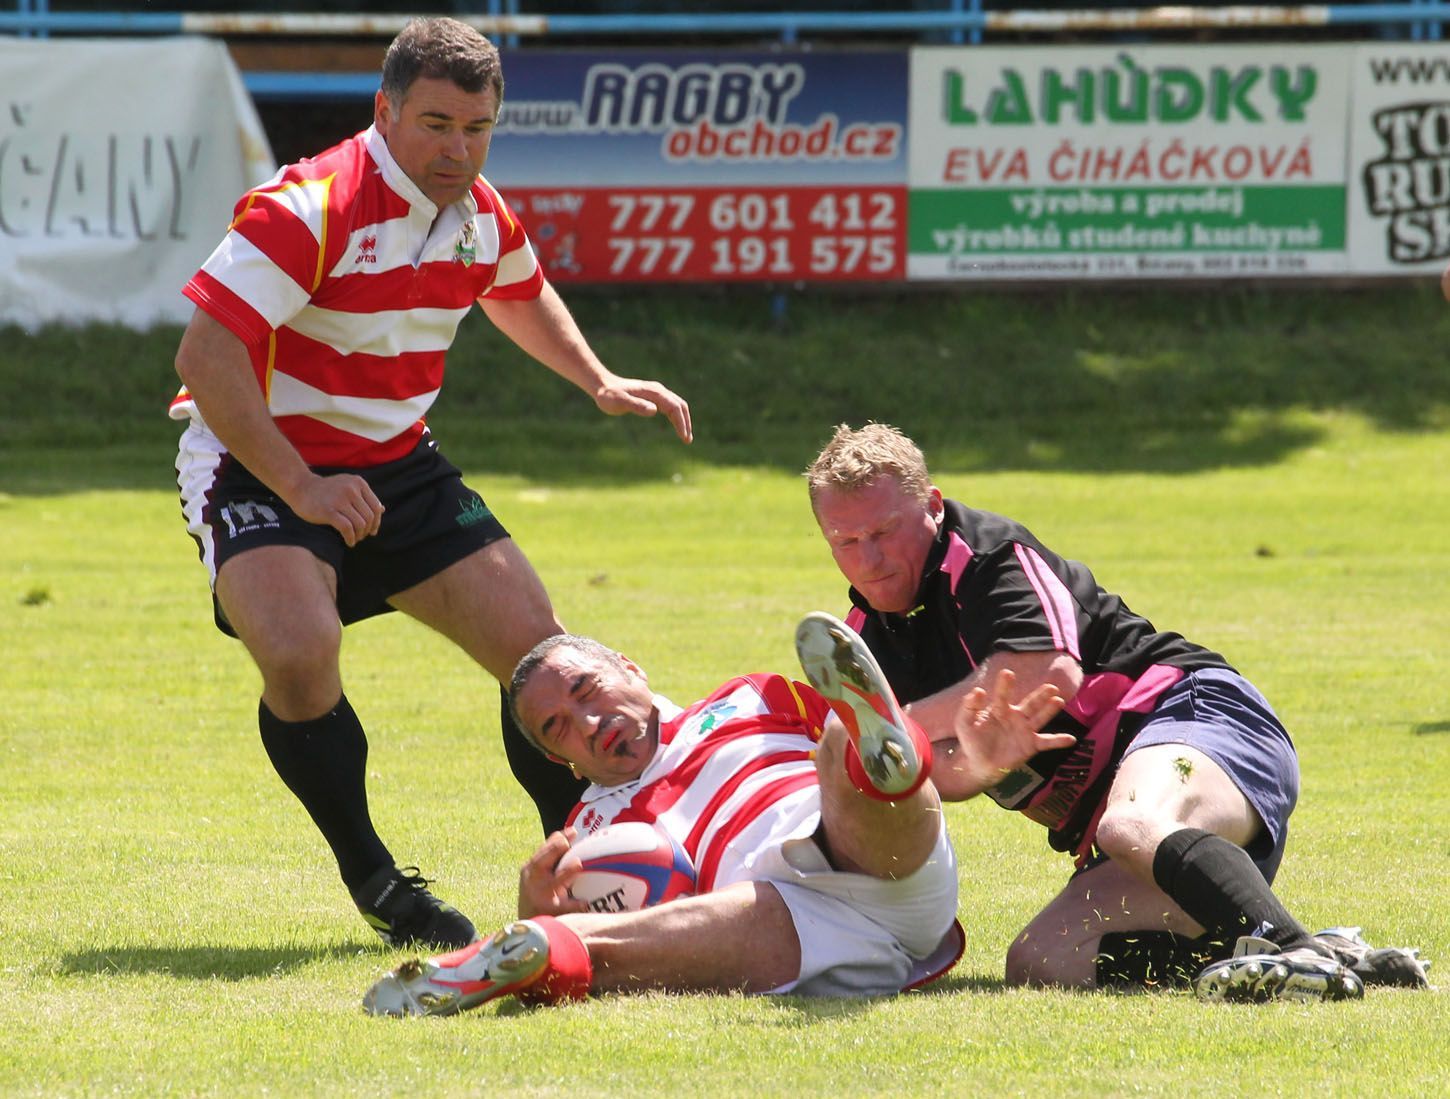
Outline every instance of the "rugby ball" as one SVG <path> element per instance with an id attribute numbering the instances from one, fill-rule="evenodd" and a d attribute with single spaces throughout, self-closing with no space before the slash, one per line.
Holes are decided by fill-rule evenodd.
<path id="1" fill-rule="evenodd" d="M 594 912 L 636 911 L 693 893 L 697 875 L 687 853 L 663 828 L 648 822 L 626 822 L 611 825 L 576 840 L 560 861 L 559 871 L 577 863 L 582 869 L 570 886 L 570 896 L 585 901 Z"/>

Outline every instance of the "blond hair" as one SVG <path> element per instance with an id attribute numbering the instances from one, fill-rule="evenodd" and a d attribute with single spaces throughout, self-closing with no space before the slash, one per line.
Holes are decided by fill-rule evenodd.
<path id="1" fill-rule="evenodd" d="M 805 472 L 813 508 L 821 491 L 827 489 L 850 492 L 868 487 L 885 475 L 893 476 L 907 494 L 924 503 L 930 496 L 931 482 L 923 453 L 911 439 L 890 424 L 867 423 L 858 430 L 844 424 L 838 425 L 831 439 Z"/>

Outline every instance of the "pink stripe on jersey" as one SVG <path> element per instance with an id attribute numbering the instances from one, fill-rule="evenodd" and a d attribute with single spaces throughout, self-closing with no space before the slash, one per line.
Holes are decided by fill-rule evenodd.
<path id="1" fill-rule="evenodd" d="M 1117 708 L 1120 701 L 1133 684 L 1133 680 L 1121 673 L 1102 672 L 1085 675 L 1077 693 L 1064 707 L 1064 712 L 1085 726 L 1091 726 L 1103 712 Z"/>
<path id="2" fill-rule="evenodd" d="M 1079 691 L 1063 711 L 1086 726 L 1086 730 L 1048 781 L 1019 808 L 1029 818 L 1050 828 L 1062 827 L 1076 811 L 1084 795 L 1113 762 L 1122 715 L 1127 712 L 1145 713 L 1153 709 L 1161 695 L 1185 676 L 1182 669 L 1164 665 L 1152 665 L 1136 681 L 1121 673 L 1099 673 L 1086 677 Z M 1105 796 L 1089 818 L 1076 853 L 1080 865 L 1088 856 L 1095 841 L 1096 828 L 1106 804 Z"/>
<path id="3" fill-rule="evenodd" d="M 947 572 L 950 578 L 951 589 L 954 593 L 966 568 L 973 556 L 972 550 L 956 532 L 951 531 L 948 538 L 947 550 L 941 565 L 941 570 Z"/>
<path id="4" fill-rule="evenodd" d="M 1042 605 L 1057 650 L 1071 655 L 1074 659 L 1081 660 L 1075 610 L 1075 603 L 1069 590 L 1034 549 L 1019 543 L 1012 543 L 1020 563 Z"/>
<path id="5" fill-rule="evenodd" d="M 1135 680 L 1121 673 L 1103 672 L 1086 675 L 1076 695 L 1064 708 L 1064 712 L 1082 724 L 1090 726 L 1106 711 L 1146 713 L 1155 706 L 1159 697 L 1184 677 L 1183 669 L 1166 665 L 1151 665 Z"/>
<path id="6" fill-rule="evenodd" d="M 853 606 L 846 617 L 846 624 L 853 630 L 859 632 L 866 620 L 865 613 L 859 607 Z"/>

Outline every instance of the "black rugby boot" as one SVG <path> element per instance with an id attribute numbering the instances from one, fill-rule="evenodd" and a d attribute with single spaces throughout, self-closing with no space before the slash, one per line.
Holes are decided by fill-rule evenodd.
<path id="1" fill-rule="evenodd" d="M 414 865 L 400 869 L 388 865 L 375 873 L 353 895 L 353 900 L 365 920 L 389 946 L 419 945 L 447 950 L 462 948 L 477 938 L 473 923 L 451 906 L 441 901 L 426 888 L 432 879 L 425 879 Z"/>

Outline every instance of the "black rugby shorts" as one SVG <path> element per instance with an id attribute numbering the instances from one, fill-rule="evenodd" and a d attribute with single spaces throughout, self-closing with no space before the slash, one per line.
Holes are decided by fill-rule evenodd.
<path id="1" fill-rule="evenodd" d="M 338 614 L 344 625 L 393 610 L 386 599 L 431 577 L 475 551 L 510 536 L 479 495 L 463 482 L 461 472 L 439 452 L 434 442 L 426 435 L 409 455 L 395 461 L 365 469 L 316 468 L 317 473 L 352 473 L 364 478 L 385 508 L 379 531 L 350 548 L 335 529 L 305 522 L 229 454 L 218 463 L 201 512 L 203 531 L 191 530 L 205 561 L 209 557 L 203 539 L 211 540 L 213 579 L 227 560 L 250 549 L 271 545 L 302 546 L 333 567 L 338 580 Z M 213 597 L 216 624 L 225 634 L 236 635 Z"/>

